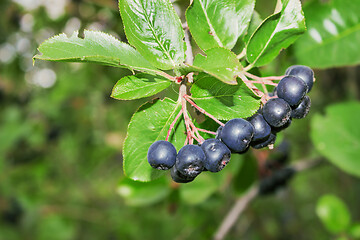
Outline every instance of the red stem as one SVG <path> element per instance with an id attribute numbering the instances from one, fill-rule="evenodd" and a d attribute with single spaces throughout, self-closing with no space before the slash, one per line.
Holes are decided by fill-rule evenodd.
<path id="1" fill-rule="evenodd" d="M 214 135 L 216 135 L 216 132 L 210 131 L 205 129 L 197 128 L 198 131 L 203 132 Z"/>
<path id="2" fill-rule="evenodd" d="M 244 74 L 245 75 L 250 78 L 255 80 L 264 81 L 262 80 L 267 81 L 280 80 L 286 76 L 273 76 L 263 77 L 259 77 L 248 72 L 243 72 Z"/>
<path id="3" fill-rule="evenodd" d="M 205 110 L 196 105 L 193 101 L 188 98 L 191 96 L 185 95 L 183 96 L 186 101 L 187 101 L 194 107 L 199 111 L 207 116 L 212 119 L 220 125 L 223 126 L 226 125 L 213 116 L 205 111 Z"/>
<path id="4" fill-rule="evenodd" d="M 275 83 L 268 81 L 264 81 L 258 80 L 260 81 L 256 80 L 248 80 L 252 83 L 256 83 L 269 85 L 276 86 L 279 84 Z"/>
<path id="5" fill-rule="evenodd" d="M 181 109 L 178 114 L 175 118 L 173 122 L 171 124 L 168 131 L 165 141 L 168 141 L 169 138 L 172 130 L 174 127 L 177 121 L 182 114 L 182 109 Z"/>

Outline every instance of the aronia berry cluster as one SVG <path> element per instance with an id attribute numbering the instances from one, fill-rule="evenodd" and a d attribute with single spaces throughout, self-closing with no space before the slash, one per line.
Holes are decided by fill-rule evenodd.
<path id="1" fill-rule="evenodd" d="M 311 104 L 310 98 L 306 95 L 312 88 L 314 80 L 314 74 L 312 70 L 306 66 L 297 65 L 289 67 L 286 71 L 285 77 L 281 79 L 270 98 L 256 114 L 246 120 L 239 118 L 229 120 L 224 126 L 220 126 L 214 139 L 208 139 L 197 145 L 186 145 L 179 150 L 178 154 L 175 148 L 170 142 L 162 140 L 156 141 L 149 147 L 147 156 L 149 164 L 154 168 L 162 170 L 167 170 L 171 169 L 171 176 L 174 181 L 180 183 L 185 183 L 193 181 L 202 171 L 218 172 L 224 168 L 230 160 L 231 152 L 236 153 L 241 153 L 246 152 L 249 146 L 258 149 L 265 147 L 274 143 L 276 139 L 276 134 L 290 125 L 293 118 L 298 119 L 304 118 L 308 114 Z"/>

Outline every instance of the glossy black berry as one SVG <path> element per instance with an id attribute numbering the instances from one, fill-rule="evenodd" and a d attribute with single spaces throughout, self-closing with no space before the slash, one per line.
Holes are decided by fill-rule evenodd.
<path id="1" fill-rule="evenodd" d="M 201 147 L 203 150 L 205 154 L 206 158 L 204 162 L 204 167 L 211 172 L 217 172 L 221 170 L 227 165 L 230 160 L 231 155 L 231 151 L 229 149 L 224 143 L 217 139 L 207 139 L 202 143 Z"/>
<path id="2" fill-rule="evenodd" d="M 250 118 L 248 120 L 253 126 L 254 130 L 254 134 L 252 140 L 253 141 L 259 141 L 268 138 L 271 132 L 271 128 L 270 126 L 265 120 L 261 114 L 257 113 L 258 114 L 255 114 Z"/>
<path id="3" fill-rule="evenodd" d="M 304 98 L 297 107 L 292 109 L 291 117 L 294 118 L 298 119 L 305 118 L 309 112 L 310 110 L 311 105 L 311 101 L 309 96 L 305 96 Z"/>
<path id="4" fill-rule="evenodd" d="M 261 195 L 265 195 L 273 193 L 278 189 L 285 186 L 295 173 L 295 170 L 291 168 L 283 168 L 277 171 L 276 171 L 270 176 L 261 180 L 259 188 L 259 194 Z"/>
<path id="5" fill-rule="evenodd" d="M 312 69 L 306 66 L 300 65 L 295 65 L 291 66 L 286 70 L 285 75 L 289 75 L 296 76 L 300 78 L 305 82 L 308 87 L 308 93 L 312 89 L 314 80 L 314 73 Z"/>
<path id="6" fill-rule="evenodd" d="M 272 131 L 273 133 L 277 133 L 284 130 L 290 126 L 292 122 L 292 121 L 291 117 L 285 124 L 279 127 L 272 127 Z"/>
<path id="7" fill-rule="evenodd" d="M 263 107 L 262 113 L 264 118 L 269 124 L 270 126 L 275 127 L 280 127 L 284 125 L 289 121 L 291 113 L 291 108 L 289 104 L 287 102 L 280 98 L 275 98 L 268 100 Z"/>
<path id="8" fill-rule="evenodd" d="M 278 97 L 283 99 L 291 106 L 295 106 L 299 104 L 304 97 L 307 92 L 308 87 L 307 86 L 305 82 L 300 78 L 295 76 L 284 76 L 278 84 L 276 91 L 277 91 L 277 95 Z"/>
<path id="9" fill-rule="evenodd" d="M 241 152 L 245 151 L 248 147 L 252 139 L 254 131 L 253 125 L 244 119 L 236 118 L 227 122 L 222 129 L 219 136 L 222 142 L 231 150 L 235 152 Z"/>
<path id="10" fill-rule="evenodd" d="M 223 126 L 219 126 L 219 127 L 216 132 L 216 137 L 214 138 L 219 139 L 220 139 L 220 134 L 223 128 Z"/>
<path id="11" fill-rule="evenodd" d="M 154 168 L 161 170 L 167 170 L 171 168 L 175 163 L 176 159 L 176 155 L 177 155 L 175 147 L 170 142 L 162 140 L 160 140 L 155 142 L 150 146 L 148 150 L 147 157 L 149 164 Z"/>
<path id="12" fill-rule="evenodd" d="M 170 174 L 171 172 L 171 176 L 173 180 L 174 181 L 178 183 L 187 183 L 192 181 L 196 178 L 194 177 L 187 176 L 178 171 L 175 165 L 171 168 Z"/>
<path id="13" fill-rule="evenodd" d="M 176 158 L 176 162 L 175 165 L 177 170 L 184 175 L 190 177 L 195 177 L 202 172 L 204 168 L 205 154 L 201 147 L 196 145 L 186 145 L 180 149 Z"/>
<path id="14" fill-rule="evenodd" d="M 260 149 L 265 147 L 271 144 L 274 144 L 276 140 L 276 133 L 271 133 L 267 139 L 262 140 L 254 142 L 251 142 L 251 146 L 256 149 Z"/>

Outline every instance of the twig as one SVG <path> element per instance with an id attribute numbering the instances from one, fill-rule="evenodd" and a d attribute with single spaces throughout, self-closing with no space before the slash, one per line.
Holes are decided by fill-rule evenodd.
<path id="1" fill-rule="evenodd" d="M 221 240 L 225 238 L 225 237 L 249 204 L 258 196 L 259 192 L 259 185 L 253 185 L 246 194 L 241 197 L 237 199 L 234 205 L 230 210 L 222 222 L 220 226 L 214 235 L 214 240 Z M 319 165 L 324 162 L 323 158 L 316 158 L 314 159 L 310 159 L 300 160 L 295 163 L 291 168 L 298 172 L 304 171 L 315 167 Z"/>
<path id="2" fill-rule="evenodd" d="M 197 128 L 198 131 L 210 134 L 215 135 L 216 135 L 216 132 L 210 131 L 205 129 Z"/>
<path id="3" fill-rule="evenodd" d="M 281 80 L 281 79 L 285 77 L 283 76 L 273 76 L 263 77 L 259 77 L 248 72 L 244 72 L 244 76 L 245 75 L 250 78 L 252 79 L 261 81 L 262 80 L 267 80 L 271 81 L 276 80 Z"/>
<path id="4" fill-rule="evenodd" d="M 268 81 L 264 81 L 252 80 L 247 80 L 252 84 L 257 83 L 261 84 L 265 85 L 264 84 L 268 85 L 277 86 L 278 84 Z"/>
<path id="5" fill-rule="evenodd" d="M 186 100 L 188 102 L 199 111 L 207 116 L 212 119 L 220 125 L 223 126 L 226 125 L 220 121 L 212 115 L 207 112 L 203 109 L 196 105 L 193 101 L 188 98 L 191 96 L 185 95 L 184 96 L 184 97 Z"/>
<path id="6" fill-rule="evenodd" d="M 324 162 L 324 159 L 320 157 L 318 158 L 313 159 L 309 160 L 309 159 L 300 160 L 293 164 L 292 167 L 295 171 L 299 172 L 316 167 L 317 166 Z"/>
<path id="7" fill-rule="evenodd" d="M 259 186 L 255 185 L 250 188 L 250 189 L 245 195 L 238 199 L 236 201 L 234 205 L 230 210 L 224 219 L 222 223 L 218 229 L 214 237 L 214 240 L 220 240 L 224 239 L 224 238 L 235 223 L 241 214 L 246 208 L 251 201 L 258 195 L 258 187 Z"/>

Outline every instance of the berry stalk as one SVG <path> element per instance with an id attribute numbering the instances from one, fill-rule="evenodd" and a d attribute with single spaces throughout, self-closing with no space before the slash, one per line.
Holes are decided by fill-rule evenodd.
<path id="1" fill-rule="evenodd" d="M 183 95 L 184 99 L 188 102 L 195 108 L 202 113 L 212 119 L 219 124 L 219 125 L 224 126 L 224 123 L 223 123 L 216 118 L 212 115 L 207 112 L 203 109 L 196 105 L 193 101 L 189 99 L 191 97 L 188 95 Z"/>

